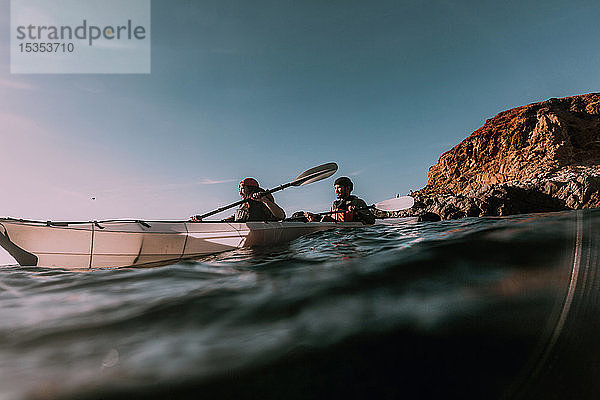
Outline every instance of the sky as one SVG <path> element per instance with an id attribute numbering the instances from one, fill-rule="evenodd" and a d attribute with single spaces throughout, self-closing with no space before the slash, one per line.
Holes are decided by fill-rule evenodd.
<path id="1" fill-rule="evenodd" d="M 156 0 L 151 2 L 151 74 L 10 74 L 10 0 L 0 0 L 0 105 L 1 165 L 0 216 L 47 220 L 87 220 L 108 218 L 183 219 L 238 201 L 237 184 L 244 176 L 256 177 L 265 189 L 291 181 L 306 169 L 328 162 L 337 162 L 339 170 L 331 179 L 275 193 L 275 198 L 289 215 L 298 210 L 326 211 L 334 197 L 333 180 L 347 175 L 355 182 L 355 193 L 370 204 L 425 187 L 428 170 L 442 155 L 499 112 L 537 101 L 600 91 L 600 3 L 596 0 L 443 1 L 431 0 L 358 1 L 354 0 L 255 0 Z M 232 209 L 214 217 L 219 219 L 234 213 Z M 0 263 L 8 256 L 0 249 Z"/>

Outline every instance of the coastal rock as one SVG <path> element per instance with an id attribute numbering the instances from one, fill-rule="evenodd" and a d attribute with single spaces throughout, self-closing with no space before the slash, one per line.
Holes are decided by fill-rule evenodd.
<path id="1" fill-rule="evenodd" d="M 472 216 L 494 216 L 600 207 L 600 93 L 594 93 L 566 98 L 555 99 L 520 107 L 500 113 L 452 149 L 442 155 L 437 163 L 430 168 L 427 186 L 412 194 L 416 201 L 412 209 L 401 212 L 396 216 L 420 216 L 436 214 L 442 219 L 454 219 Z"/>

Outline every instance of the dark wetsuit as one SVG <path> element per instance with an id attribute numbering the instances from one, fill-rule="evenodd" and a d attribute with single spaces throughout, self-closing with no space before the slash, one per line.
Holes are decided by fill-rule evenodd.
<path id="1" fill-rule="evenodd" d="M 259 201 L 253 200 L 249 200 L 240 206 L 234 215 L 224 220 L 226 221 L 245 222 L 250 221 L 276 221 L 278 220 L 265 204 Z M 274 201 L 272 194 L 268 193 L 266 195 L 269 200 Z"/>

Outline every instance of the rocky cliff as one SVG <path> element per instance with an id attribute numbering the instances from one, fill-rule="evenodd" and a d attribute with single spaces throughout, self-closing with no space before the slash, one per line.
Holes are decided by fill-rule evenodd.
<path id="1" fill-rule="evenodd" d="M 490 119 L 481 127 L 459 144 L 441 156 L 437 164 L 430 168 L 427 187 L 413 193 L 416 202 L 413 208 L 404 212 L 399 216 L 419 215 L 426 219 L 447 219 L 467 216 L 506 215 L 523 213 L 600 207 L 600 92 L 559 99 L 553 99 L 505 111 Z"/>

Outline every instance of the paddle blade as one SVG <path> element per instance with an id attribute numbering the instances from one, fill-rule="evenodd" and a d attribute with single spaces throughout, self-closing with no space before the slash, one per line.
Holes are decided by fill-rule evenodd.
<path id="1" fill-rule="evenodd" d="M 414 199 L 408 195 L 403 197 L 399 197 L 386 200 L 374 204 L 375 208 L 382 211 L 397 211 L 406 209 L 411 208 L 414 204 Z"/>
<path id="2" fill-rule="evenodd" d="M 293 186 L 300 186 L 312 183 L 329 177 L 337 171 L 338 167 L 336 163 L 331 162 L 310 169 L 306 171 L 297 177 L 292 183 Z"/>

